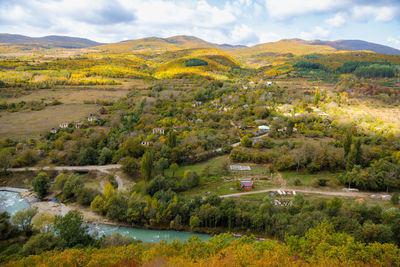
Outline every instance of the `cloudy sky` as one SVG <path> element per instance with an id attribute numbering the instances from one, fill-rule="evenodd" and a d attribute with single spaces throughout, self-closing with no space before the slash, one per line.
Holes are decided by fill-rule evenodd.
<path id="1" fill-rule="evenodd" d="M 321 39 L 326 40 L 349 39 L 361 39 L 400 48 L 400 0 L 213 0 L 57 0 L 0 0 L 0 32 L 22 34 L 32 36 L 65 35 L 89 38 L 101 42 L 113 42 L 150 36 L 167 37 L 175 35 L 193 35 L 211 42 L 250 45 L 278 40 L 284 38 Z"/>

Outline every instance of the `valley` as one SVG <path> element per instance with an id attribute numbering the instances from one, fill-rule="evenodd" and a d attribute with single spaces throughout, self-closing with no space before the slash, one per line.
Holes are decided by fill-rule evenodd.
<path id="1" fill-rule="evenodd" d="M 253 251 L 258 250 L 251 236 L 267 239 L 265 245 L 278 248 L 280 257 L 290 250 L 291 260 L 317 265 L 325 260 L 320 254 L 304 256 L 298 242 L 310 243 L 314 235 L 337 250 L 335 241 L 322 239 L 328 236 L 334 240 L 347 240 L 343 247 L 362 247 L 369 258 L 345 256 L 350 265 L 384 263 L 387 258 L 389 266 L 398 264 L 398 256 L 388 255 L 384 261 L 374 254 L 388 246 L 396 254 L 400 243 L 399 219 L 400 161 L 400 56 L 388 48 L 365 42 L 318 42 L 290 39 L 247 47 L 219 45 L 189 36 L 175 36 L 167 38 L 153 37 L 107 44 L 93 43 L 89 40 L 45 38 L 22 39 L 15 37 L 12 42 L 0 46 L 0 187 L 29 188 L 33 203 L 40 203 L 39 214 L 33 207 L 20 211 L 20 216 L 33 215 L 25 231 L 13 229 L 4 212 L 2 221 L 9 237 L 0 240 L 0 264 L 21 266 L 59 260 L 52 249 L 61 249 L 67 255 L 73 247 L 86 259 L 112 246 L 112 263 L 116 263 L 121 244 L 130 251 L 163 248 L 159 253 L 163 259 L 174 256 L 182 262 L 189 259 L 179 257 L 186 248 L 180 243 L 150 245 L 133 240 L 131 235 L 113 235 L 96 239 L 80 228 L 85 222 L 96 223 L 102 222 L 136 228 L 195 232 L 216 235 L 203 243 L 185 232 L 186 243 L 198 247 L 213 247 L 221 243 L 230 254 L 235 246 Z M 19 251 L 28 251 L 28 245 L 35 236 L 42 236 L 51 247 L 42 246 L 44 250 L 13 253 L 9 248 Z M 62 231 L 76 221 L 79 240 Z M 45 212 L 49 205 L 65 205 L 69 212 Z M 331 257 L 326 265 L 335 265 L 340 257 Z M 364 51 L 366 47 L 393 55 Z M 46 227 L 55 227 L 56 237 L 50 234 Z M 134 261 L 145 262 L 144 257 L 135 254 Z M 239 240 L 225 233 L 245 236 Z M 64 234 L 61 244 L 55 238 Z M 288 263 L 282 257 L 280 264 Z"/>

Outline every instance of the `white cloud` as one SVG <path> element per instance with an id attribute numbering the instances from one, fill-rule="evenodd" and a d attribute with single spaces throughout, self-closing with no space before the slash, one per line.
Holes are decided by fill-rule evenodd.
<path id="1" fill-rule="evenodd" d="M 240 24 L 242 25 L 236 25 L 232 31 L 231 34 L 231 43 L 234 44 L 244 44 L 242 43 L 253 45 L 253 44 L 257 44 L 259 42 L 259 38 L 251 28 L 244 24 Z"/>
<path id="2" fill-rule="evenodd" d="M 391 43 L 398 49 L 400 49 L 400 35 L 397 37 L 391 37 L 387 38 L 387 41 Z"/>
<path id="3" fill-rule="evenodd" d="M 276 33 L 272 32 L 264 32 L 259 35 L 260 41 L 261 43 L 272 42 L 278 41 L 284 38 L 280 35 Z"/>
<path id="4" fill-rule="evenodd" d="M 325 38 L 329 36 L 330 32 L 330 31 L 320 26 L 317 26 L 313 28 L 312 31 L 306 32 L 301 32 L 299 36 L 300 36 L 300 38 L 307 40 L 312 40 L 321 38 Z"/>
<path id="5" fill-rule="evenodd" d="M 343 13 L 337 13 L 335 16 L 328 19 L 325 22 L 329 25 L 333 27 L 339 27 L 345 24 L 346 21 L 345 16 Z"/>
<path id="6" fill-rule="evenodd" d="M 308 0 L 304 1 L 296 0 L 266 0 L 266 7 L 269 13 L 273 18 L 280 19 L 285 19 L 294 16 L 317 12 L 324 12 L 332 10 L 345 5 L 348 0 Z"/>
<path id="7" fill-rule="evenodd" d="M 398 12 L 398 7 L 394 6 L 380 6 L 382 7 L 376 6 L 357 6 L 352 9 L 352 14 L 355 19 L 362 19 L 362 20 L 366 19 L 373 18 L 378 21 L 383 21 L 385 22 L 390 21 L 394 19 Z"/>

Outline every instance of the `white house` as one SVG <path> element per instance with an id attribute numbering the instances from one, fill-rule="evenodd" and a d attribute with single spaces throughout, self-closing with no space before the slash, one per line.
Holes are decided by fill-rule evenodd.
<path id="1" fill-rule="evenodd" d="M 93 122 L 97 120 L 97 117 L 88 117 L 88 121 L 91 122 Z"/>
<path id="2" fill-rule="evenodd" d="M 61 128 L 68 128 L 69 124 L 70 123 L 62 122 L 64 123 L 60 123 L 59 126 Z"/>
<path id="3" fill-rule="evenodd" d="M 265 125 L 260 125 L 262 126 L 258 126 L 258 130 L 262 132 L 269 132 L 270 131 L 270 127 Z"/>
<path id="4" fill-rule="evenodd" d="M 164 134 L 165 132 L 166 131 L 162 128 L 153 128 L 153 134 Z"/>

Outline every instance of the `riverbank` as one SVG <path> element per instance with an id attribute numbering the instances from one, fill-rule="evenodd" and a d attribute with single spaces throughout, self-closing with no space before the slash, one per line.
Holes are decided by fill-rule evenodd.
<path id="1" fill-rule="evenodd" d="M 69 212 L 67 211 L 74 210 L 79 211 L 82 215 L 85 222 L 94 225 L 105 225 L 117 227 L 124 227 L 145 230 L 172 231 L 176 231 L 189 232 L 195 234 L 199 234 L 214 235 L 229 232 L 229 230 L 220 228 L 203 228 L 194 230 L 187 226 L 172 229 L 166 226 L 134 225 L 111 220 L 106 217 L 93 212 L 89 207 L 82 206 L 77 203 L 71 203 L 67 205 L 53 201 L 42 201 L 38 199 L 36 193 L 22 188 L 20 193 L 18 188 L 11 188 L 11 192 L 18 193 L 23 199 L 27 201 L 30 206 L 38 208 L 38 213 L 47 213 L 47 214 L 63 216 Z M 245 231 L 235 231 L 235 233 L 231 232 L 235 237 L 240 237 L 244 235 L 253 235 L 260 240 L 271 237 L 257 233 L 252 233 Z"/>

